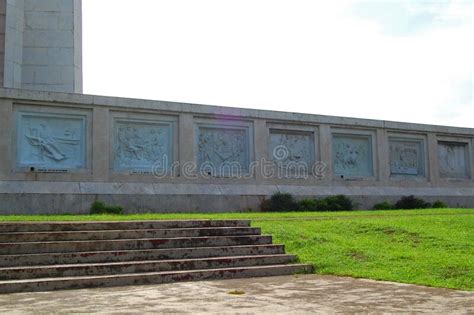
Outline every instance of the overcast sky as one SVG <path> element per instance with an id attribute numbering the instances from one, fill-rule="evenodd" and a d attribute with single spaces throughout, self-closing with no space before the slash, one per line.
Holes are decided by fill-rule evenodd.
<path id="1" fill-rule="evenodd" d="M 84 62 L 84 93 L 95 94 L 298 112 L 448 125 L 474 127 L 473 75 L 474 63 L 474 0 L 351 1 L 279 0 L 83 0 Z"/>

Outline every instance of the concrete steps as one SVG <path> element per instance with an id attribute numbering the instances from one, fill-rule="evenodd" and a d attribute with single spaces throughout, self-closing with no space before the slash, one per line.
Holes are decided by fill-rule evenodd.
<path id="1" fill-rule="evenodd" d="M 35 278 L 58 277 L 72 277 L 79 276 L 121 274 L 138 273 L 142 273 L 158 271 L 172 271 L 202 269 L 210 269 L 251 266 L 266 265 L 274 265 L 291 263 L 297 257 L 290 255 L 261 255 L 257 256 L 224 257 L 191 259 L 173 260 L 159 260 L 105 263 L 62 265 L 16 267 L 0 268 L 0 280 L 31 279 Z"/>
<path id="2" fill-rule="evenodd" d="M 0 268 L 7 267 L 37 265 L 74 264 L 109 262 L 117 262 L 149 260 L 164 260 L 183 259 L 213 257 L 261 255 L 273 255 L 284 254 L 284 245 L 243 245 L 241 246 L 209 247 L 181 248 L 140 250 L 102 251 L 80 252 L 56 253 L 28 254 L 6 255 L 0 255 Z"/>
<path id="3" fill-rule="evenodd" d="M 261 235 L 261 229 L 251 227 L 248 220 L 195 220 L 191 221 L 158 221 L 46 223 L 0 223 L 0 293 L 22 292 L 139 284 L 154 284 L 166 282 L 282 275 L 312 271 L 311 265 L 291 264 L 297 260 L 295 256 L 285 254 L 283 245 L 273 245 L 271 235 Z"/>
<path id="4" fill-rule="evenodd" d="M 121 230 L 150 229 L 196 228 L 215 227 L 250 227 L 250 220 L 181 220 L 177 221 L 171 220 L 164 220 L 160 221 L 116 221 L 84 222 L 43 222 L 13 223 L 0 223 L 0 231 L 5 232 L 18 232 L 73 231 L 84 231 Z"/>
<path id="5" fill-rule="evenodd" d="M 71 241 L 49 242 L 29 242 L 7 243 L 0 243 L 0 254 L 21 254 L 54 253 L 88 251 L 123 250 L 142 249 L 172 248 L 195 247 L 232 246 L 238 245 L 267 244 L 272 244 L 272 236 L 252 235 L 250 236 L 236 236 L 214 237 L 194 237 L 147 239 L 128 239 L 106 240 Z"/>
<path id="6" fill-rule="evenodd" d="M 104 240 L 127 239 L 171 238 L 186 237 L 222 236 L 257 235 L 261 233 L 260 228 L 242 227 L 218 227 L 214 228 L 193 228 L 175 229 L 148 229 L 126 230 L 92 231 L 73 231 L 45 232 L 26 232 L 0 233 L 0 243 L 15 242 L 40 242 L 63 241 L 74 240 L 78 241 L 83 240 Z"/>

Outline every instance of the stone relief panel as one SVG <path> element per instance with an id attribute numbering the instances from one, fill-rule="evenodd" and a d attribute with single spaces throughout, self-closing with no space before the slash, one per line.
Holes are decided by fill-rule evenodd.
<path id="1" fill-rule="evenodd" d="M 42 169 L 52 171 L 59 170 L 80 169 L 85 168 L 85 160 L 86 116 L 74 115 L 61 115 L 41 113 L 31 113 L 19 112 L 17 118 L 17 166 L 21 168 L 24 167 L 34 167 L 38 170 Z"/>
<path id="2" fill-rule="evenodd" d="M 314 134 L 310 133 L 281 131 L 277 130 L 272 130 L 270 133 L 270 152 L 272 160 L 276 163 L 277 166 L 288 169 L 301 169 L 297 165 L 305 166 L 304 170 L 307 172 L 312 166 L 315 160 L 314 143 Z"/>
<path id="3" fill-rule="evenodd" d="M 401 139 L 389 139 L 390 157 L 390 165 L 391 175 L 414 176 L 425 176 L 424 157 L 424 144 L 423 140 Z"/>
<path id="4" fill-rule="evenodd" d="M 373 176 L 372 138 L 370 135 L 349 135 L 335 134 L 333 137 L 333 157 L 334 171 L 336 176 L 361 177 L 368 177 Z"/>
<path id="5" fill-rule="evenodd" d="M 468 145 L 463 143 L 438 142 L 438 154 L 440 173 L 441 178 L 469 178 L 469 164 Z"/>
<path id="6" fill-rule="evenodd" d="M 231 126 L 227 127 L 199 126 L 197 135 L 198 159 L 199 168 L 207 174 L 214 175 L 225 175 L 229 176 L 238 175 L 248 172 L 250 158 L 249 133 L 247 128 L 242 128 Z"/>
<path id="7" fill-rule="evenodd" d="M 114 170 L 134 170 L 147 171 L 168 169 L 173 160 L 172 123 L 165 122 L 159 123 L 131 120 L 116 120 L 114 123 L 114 146 L 113 150 L 114 156 Z"/>

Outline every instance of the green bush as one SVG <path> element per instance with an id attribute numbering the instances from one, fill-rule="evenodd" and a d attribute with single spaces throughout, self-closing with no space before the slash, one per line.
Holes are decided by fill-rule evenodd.
<path id="1" fill-rule="evenodd" d="M 262 202 L 260 207 L 262 211 L 276 212 L 293 211 L 297 211 L 299 207 L 298 203 L 291 194 L 287 193 L 282 193 L 278 192 L 273 194 L 269 200 L 265 200 Z"/>
<path id="2" fill-rule="evenodd" d="M 123 214 L 123 208 L 119 206 L 113 206 L 107 205 L 103 202 L 99 201 L 95 201 L 91 206 L 90 214 Z"/>
<path id="3" fill-rule="evenodd" d="M 321 207 L 323 211 L 342 211 L 344 210 L 349 211 L 354 209 L 354 204 L 351 199 L 344 195 L 336 195 L 338 196 L 333 196 L 327 197 L 321 200 L 321 202 L 320 207 Z"/>
<path id="4" fill-rule="evenodd" d="M 393 204 L 387 201 L 383 201 L 385 202 L 381 202 L 374 205 L 373 210 L 391 210 L 395 208 Z"/>
<path id="5" fill-rule="evenodd" d="M 310 199 L 303 199 L 303 200 L 299 202 L 299 210 L 304 211 L 318 211 L 319 207 L 319 200 L 308 198 Z"/>
<path id="6" fill-rule="evenodd" d="M 400 199 L 395 205 L 396 210 L 397 209 L 423 209 L 430 208 L 431 204 L 420 198 L 414 197 L 416 196 L 410 195 L 412 196 L 405 196 Z"/>
<path id="7" fill-rule="evenodd" d="M 351 199 L 344 195 L 332 196 L 320 199 L 314 199 L 310 198 L 297 202 L 291 194 L 285 193 L 274 193 L 270 199 L 266 199 L 261 202 L 260 207 L 261 211 L 270 212 L 297 211 L 348 211 L 353 210 L 355 206 Z"/>
<path id="8" fill-rule="evenodd" d="M 432 208 L 448 208 L 448 205 L 442 201 L 438 200 L 434 202 L 432 206 Z"/>
<path id="9" fill-rule="evenodd" d="M 343 195 L 339 195 L 337 196 L 332 196 L 320 199 L 306 199 L 302 200 L 299 204 L 299 209 L 303 211 L 342 211 L 344 210 L 349 211 L 354 209 L 354 203 L 347 197 Z"/>

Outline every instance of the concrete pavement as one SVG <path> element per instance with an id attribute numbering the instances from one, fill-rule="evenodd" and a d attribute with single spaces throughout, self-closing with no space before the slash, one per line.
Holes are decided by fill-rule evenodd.
<path id="1" fill-rule="evenodd" d="M 216 281 L 190 282 L 157 285 L 91 289 L 0 295 L 0 314 L 43 313 L 204 313 L 273 313 L 291 314 L 312 313 L 333 313 L 337 312 L 348 313 L 397 313 L 416 312 L 425 313 L 474 314 L 474 292 L 468 292 L 370 280 L 316 275 L 303 275 Z"/>

